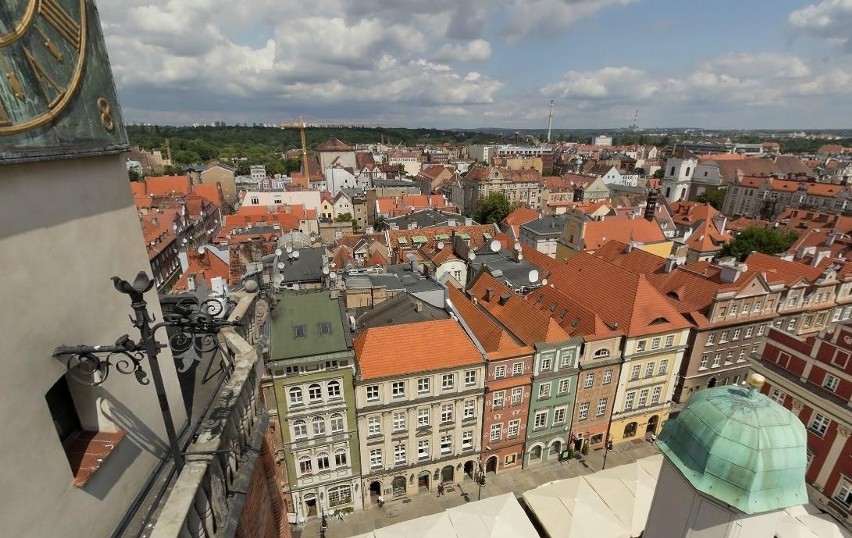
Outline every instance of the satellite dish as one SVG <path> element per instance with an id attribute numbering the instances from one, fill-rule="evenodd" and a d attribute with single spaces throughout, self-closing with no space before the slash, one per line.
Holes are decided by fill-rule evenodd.
<path id="1" fill-rule="evenodd" d="M 277 265 L 278 269 L 283 270 L 286 266 L 284 262 L 279 262 Z"/>
<path id="2" fill-rule="evenodd" d="M 205 247 L 201 246 L 197 249 L 198 254 L 204 254 L 205 250 Z"/>
<path id="3" fill-rule="evenodd" d="M 500 251 L 501 247 L 502 246 L 500 241 L 495 239 L 491 241 L 490 246 L 490 250 L 495 253 Z"/>
<path id="4" fill-rule="evenodd" d="M 330 271 L 330 268 L 327 266 L 323 266 L 322 269 L 322 273 L 325 275 L 329 275 Z"/>
<path id="5" fill-rule="evenodd" d="M 528 278 L 530 283 L 534 283 L 538 281 L 539 277 L 539 271 L 535 269 L 531 269 L 529 273 Z"/>
<path id="6" fill-rule="evenodd" d="M 290 245 L 289 244 L 286 248 L 286 250 L 288 254 L 293 252 L 293 247 Z"/>
<path id="7" fill-rule="evenodd" d="M 297 250 L 293 252 L 293 257 L 296 259 L 298 259 L 300 255 L 298 250 Z"/>
<path id="8" fill-rule="evenodd" d="M 470 261 L 474 261 L 476 257 L 476 255 L 474 251 L 470 251 L 468 254 L 468 260 Z"/>
<path id="9" fill-rule="evenodd" d="M 280 274 L 279 274 L 274 277 L 274 282 L 276 286 L 280 286 L 283 282 L 284 280 L 284 276 Z"/>
<path id="10" fill-rule="evenodd" d="M 443 250 L 445 246 L 444 242 L 443 241 L 439 241 L 437 244 L 437 249 L 439 250 Z"/>
<path id="11" fill-rule="evenodd" d="M 277 256 L 281 256 L 283 253 L 283 251 L 279 248 L 275 250 L 275 255 Z"/>
<path id="12" fill-rule="evenodd" d="M 548 280 L 545 278 L 543 279 L 542 280 L 542 285 L 545 286 L 548 284 Z"/>
<path id="13" fill-rule="evenodd" d="M 333 280 L 337 278 L 337 273 L 333 271 L 329 273 L 329 278 Z"/>
<path id="14" fill-rule="evenodd" d="M 514 244 L 514 249 L 520 251 L 521 249 L 521 243 L 516 241 Z"/>

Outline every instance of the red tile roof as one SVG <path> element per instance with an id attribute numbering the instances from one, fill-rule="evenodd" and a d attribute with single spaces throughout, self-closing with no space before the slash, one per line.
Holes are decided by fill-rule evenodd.
<path id="1" fill-rule="evenodd" d="M 771 282 L 782 282 L 786 285 L 790 286 L 799 282 L 803 279 L 809 283 L 813 283 L 819 278 L 822 273 L 821 269 L 796 262 L 784 260 L 780 258 L 756 252 L 754 252 L 748 256 L 745 262 L 749 267 L 765 272 L 767 279 Z"/>
<path id="2" fill-rule="evenodd" d="M 532 354 L 533 349 L 518 342 L 506 331 L 500 325 L 496 323 L 484 312 L 462 291 L 452 286 L 448 286 L 448 296 L 460 316 L 487 353 L 487 359 L 495 360 Z M 516 300 L 523 302 L 520 298 Z"/>
<path id="3" fill-rule="evenodd" d="M 212 278 L 221 277 L 227 281 L 229 274 L 229 265 L 216 255 L 212 253 L 209 249 L 205 249 L 202 254 L 198 254 L 197 251 L 188 251 L 189 265 L 187 269 L 180 277 L 173 287 L 171 292 L 186 291 L 190 288 L 188 284 L 190 276 L 194 276 L 197 281 L 202 280 L 206 282 L 208 286 L 212 286 Z"/>
<path id="4" fill-rule="evenodd" d="M 315 148 L 315 151 L 341 152 L 352 151 L 354 150 L 349 146 L 335 137 L 332 137 L 327 140 Z"/>
<path id="5" fill-rule="evenodd" d="M 382 327 L 369 328 L 355 339 L 354 348 L 362 380 L 376 379 L 403 375 L 426 371 L 440 370 L 482 364 L 484 359 L 456 320 L 446 319 Z"/>
<path id="6" fill-rule="evenodd" d="M 627 218 L 613 219 L 607 219 L 600 221 L 590 221 L 585 223 L 585 229 L 583 239 L 585 244 L 584 249 L 588 251 L 593 251 L 601 247 L 609 240 L 616 240 L 626 243 L 633 241 L 643 243 L 653 243 L 667 240 L 656 221 L 649 221 L 640 217 L 631 219 Z"/>
<path id="7" fill-rule="evenodd" d="M 191 191 L 192 185 L 190 178 L 187 176 L 158 176 L 154 177 L 146 177 L 145 182 L 147 190 L 147 194 L 152 194 L 155 196 L 167 195 L 173 193 L 188 195 Z"/>

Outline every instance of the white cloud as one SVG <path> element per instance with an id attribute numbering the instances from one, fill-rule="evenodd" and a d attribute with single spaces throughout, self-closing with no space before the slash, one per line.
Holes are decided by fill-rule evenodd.
<path id="1" fill-rule="evenodd" d="M 512 0 L 507 15 L 507 32 L 510 41 L 516 42 L 536 37 L 545 37 L 565 33 L 574 24 L 581 19 L 590 17 L 607 8 L 616 5 L 627 5 L 637 0 Z"/>
<path id="2" fill-rule="evenodd" d="M 803 8 L 793 11 L 787 19 L 791 27 L 795 32 L 831 42 L 841 46 L 848 52 L 852 52 L 852 43 L 849 39 L 850 29 L 852 25 L 852 0 L 824 0 L 816 4 L 811 4 Z"/>
<path id="3" fill-rule="evenodd" d="M 451 61 L 468 62 L 483 61 L 489 59 L 492 53 L 491 47 L 488 41 L 481 39 L 475 39 L 464 44 L 446 44 L 440 48 L 434 56 L 434 60 L 445 61 Z"/>

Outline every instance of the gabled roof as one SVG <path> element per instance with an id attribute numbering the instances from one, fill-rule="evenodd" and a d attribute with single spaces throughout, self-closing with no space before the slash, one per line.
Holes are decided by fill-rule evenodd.
<path id="1" fill-rule="evenodd" d="M 608 242 L 600 248 L 595 251 L 594 255 L 612 264 L 637 274 L 643 273 L 647 274 L 657 272 L 663 269 L 667 259 L 637 248 L 631 248 L 628 244 L 613 240 Z"/>
<path id="2" fill-rule="evenodd" d="M 203 253 L 199 254 L 195 251 L 188 251 L 189 263 L 187 269 L 179 278 L 173 287 L 171 292 L 184 291 L 190 289 L 188 284 L 190 276 L 195 277 L 196 281 L 203 280 L 208 286 L 212 286 L 211 282 L 213 278 L 220 277 L 227 281 L 229 276 L 229 265 L 217 255 L 213 253 L 211 249 L 204 249 Z"/>
<path id="3" fill-rule="evenodd" d="M 330 138 L 315 148 L 315 151 L 340 152 L 353 151 L 353 148 L 349 146 L 335 137 L 330 137 Z"/>
<path id="4" fill-rule="evenodd" d="M 500 325 L 493 320 L 466 296 L 464 292 L 452 286 L 448 286 L 448 296 L 460 316 L 487 354 L 487 358 L 495 360 L 532 354 L 533 349 L 518 342 Z"/>
<path id="5" fill-rule="evenodd" d="M 549 316 L 544 314 L 525 301 L 502 282 L 493 276 L 487 271 L 483 270 L 479 272 L 469 287 L 468 292 L 477 299 L 480 308 L 486 310 L 523 343 L 529 346 L 542 343 L 551 343 L 567 340 L 570 336 Z M 491 299 L 486 301 L 490 289 Z M 500 297 L 506 297 L 505 301 Z"/>
<path id="6" fill-rule="evenodd" d="M 622 219 L 606 219 L 599 221 L 590 221 L 585 223 L 583 240 L 585 244 L 585 250 L 593 251 L 601 247 L 608 241 L 613 239 L 626 243 L 633 241 L 643 243 L 653 243 L 667 240 L 656 221 L 649 221 L 640 217 Z"/>
<path id="7" fill-rule="evenodd" d="M 355 339 L 354 345 L 358 366 L 362 380 L 374 379 L 481 364 L 483 360 L 482 356 L 456 320 L 447 319 L 368 329 Z"/>
<path id="8" fill-rule="evenodd" d="M 804 280 L 808 283 L 813 283 L 819 278 L 823 271 L 819 268 L 792 261 L 788 261 L 777 257 L 757 252 L 752 252 L 748 257 L 745 262 L 750 268 L 754 268 L 765 272 L 768 280 L 771 282 L 782 282 L 788 286 L 797 284 Z"/>
<path id="9" fill-rule="evenodd" d="M 192 185 L 190 178 L 187 176 L 157 176 L 153 177 L 146 177 L 145 182 L 148 195 L 160 196 L 174 193 L 187 195 L 191 193 Z"/>
<path id="10" fill-rule="evenodd" d="M 525 299 L 529 304 L 555 321 L 569 336 L 582 336 L 586 341 L 622 335 L 625 334 L 619 329 L 614 329 L 605 323 L 595 311 L 561 293 L 551 286 L 542 286 L 527 295 Z"/>
<path id="11" fill-rule="evenodd" d="M 561 293 L 598 313 L 604 321 L 623 331 L 630 336 L 658 333 L 688 327 L 688 323 L 660 292 L 653 287 L 644 274 L 633 273 L 586 252 L 580 252 L 567 260 L 565 264 L 554 268 L 548 279 Z"/>

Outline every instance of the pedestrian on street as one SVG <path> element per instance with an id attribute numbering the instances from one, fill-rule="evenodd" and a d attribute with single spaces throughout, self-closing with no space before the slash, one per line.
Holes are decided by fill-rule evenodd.
<path id="1" fill-rule="evenodd" d="M 384 499 L 382 494 L 379 494 L 378 498 L 377 499 L 377 503 L 380 508 L 383 507 L 384 503 Z"/>
<path id="2" fill-rule="evenodd" d="M 651 444 L 655 444 L 656 440 L 656 437 L 655 433 L 652 432 L 650 436 L 650 440 Z"/>
<path id="3" fill-rule="evenodd" d="M 442 483 L 438 485 L 438 496 L 442 496 L 444 492 L 444 486 Z"/>

